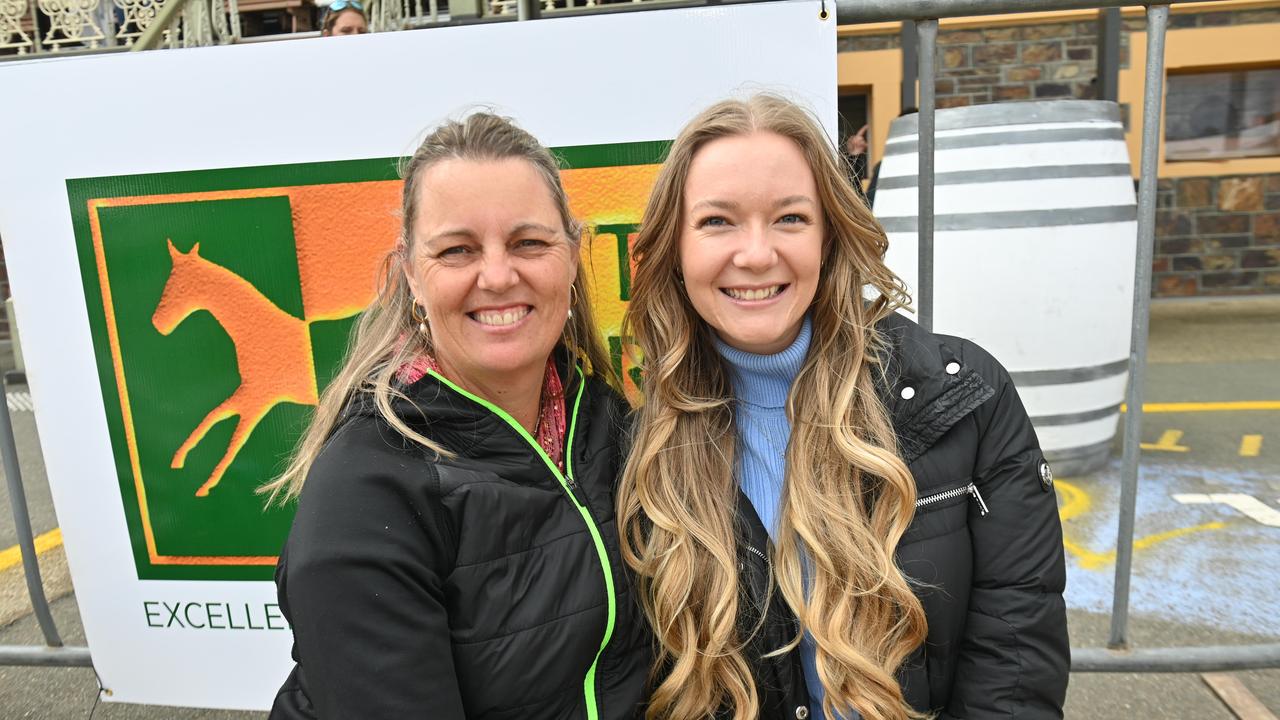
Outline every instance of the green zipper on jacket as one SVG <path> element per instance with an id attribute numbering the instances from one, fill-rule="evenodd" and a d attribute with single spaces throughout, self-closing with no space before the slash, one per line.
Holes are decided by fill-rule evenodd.
<path id="1" fill-rule="evenodd" d="M 592 517 L 588 508 L 578 500 L 569 485 L 573 478 L 572 450 L 581 400 L 586 383 L 580 368 L 575 368 L 580 378 L 567 435 L 564 456 L 568 480 L 528 431 L 503 409 L 463 389 L 435 371 L 428 372 L 443 384 L 465 397 L 481 405 L 508 423 L 535 450 L 559 483 L 581 515 L 593 539 L 604 576 L 607 606 L 607 619 L 605 631 L 596 655 L 584 679 L 583 688 L 588 720 L 598 720 L 598 710 L 595 689 L 595 676 L 600 657 L 611 639 L 616 621 L 616 600 L 611 564 L 598 527 Z"/>

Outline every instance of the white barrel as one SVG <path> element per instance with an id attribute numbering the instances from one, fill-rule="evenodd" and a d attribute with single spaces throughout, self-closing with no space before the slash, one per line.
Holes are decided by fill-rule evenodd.
<path id="1" fill-rule="evenodd" d="M 1109 102 L 1060 100 L 985 105 L 940 110 L 936 112 L 935 187 L 934 331 L 975 340 L 995 355 L 1010 371 L 1047 457 L 1061 476 L 1093 470 L 1107 461 L 1118 423 L 1119 411 L 1126 385 L 1131 330 L 1136 244 L 1136 198 L 1118 105 Z M 918 275 L 918 115 L 893 121 L 880 170 L 874 211 L 889 236 L 888 264 L 915 292 Z"/>

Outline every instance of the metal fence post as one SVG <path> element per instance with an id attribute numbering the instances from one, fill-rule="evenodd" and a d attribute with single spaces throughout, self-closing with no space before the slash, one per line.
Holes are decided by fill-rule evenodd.
<path id="1" fill-rule="evenodd" d="M 918 212 L 918 252 L 917 317 L 920 326 L 929 331 L 933 330 L 934 228 L 934 157 L 935 151 L 936 61 L 937 19 L 923 19 L 916 23 L 918 37 L 919 79 L 918 166 L 919 189 Z"/>
<path id="2" fill-rule="evenodd" d="M 904 113 L 907 109 L 918 107 L 916 87 L 918 76 L 918 49 L 917 34 L 915 23 L 910 20 L 903 20 L 900 35 L 902 46 L 902 55 L 903 71 L 900 104 L 900 110 Z"/>
<path id="3" fill-rule="evenodd" d="M 30 4 L 30 15 L 32 23 L 32 50 L 33 54 L 41 54 L 44 50 L 42 46 L 43 40 L 40 34 L 38 0 L 29 0 Z"/>
<path id="4" fill-rule="evenodd" d="M 1097 66 L 1096 87 L 1096 97 L 1101 100 L 1116 101 L 1118 97 L 1118 88 L 1120 55 L 1120 41 L 1122 20 L 1120 8 L 1107 8 L 1100 10 L 1098 20 L 1098 44 L 1096 50 Z"/>
<path id="5" fill-rule="evenodd" d="M 1152 5 L 1147 9 L 1147 37 L 1140 177 L 1138 200 L 1138 223 L 1129 383 L 1125 418 L 1121 492 L 1115 579 L 1109 646 L 1113 648 L 1127 647 L 1127 627 L 1138 479 L 1151 288 L 1158 158 L 1163 94 L 1165 37 L 1169 13 L 1168 5 Z"/>
<path id="6" fill-rule="evenodd" d="M 5 398 L 0 404 L 0 452 L 3 456 L 3 465 L 26 582 L 33 608 L 47 645 L 51 647 L 61 647 L 62 643 L 50 610 L 43 588 L 28 507 L 22 482 L 11 418 L 7 402 L 7 390 L 2 374 L 0 374 L 0 394 Z"/>

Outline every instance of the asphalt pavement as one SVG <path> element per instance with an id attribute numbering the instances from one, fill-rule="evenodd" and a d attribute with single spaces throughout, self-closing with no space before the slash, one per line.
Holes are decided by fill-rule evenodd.
<path id="1" fill-rule="evenodd" d="M 1280 643 L 1280 594 L 1276 578 L 1280 578 L 1280 298 L 1265 299 L 1168 301 L 1153 306 L 1146 403 L 1182 403 L 1143 414 L 1143 442 L 1129 630 L 1132 648 Z M 1116 544 L 1120 440 L 1108 466 L 1087 476 L 1057 479 L 1069 570 L 1067 597 L 1073 647 L 1101 647 L 1107 644 Z M 100 698 L 92 669 L 0 667 L 0 716 L 4 718 L 93 719 L 245 720 L 266 714 L 129 705 Z M 1066 717 L 1094 720 L 1145 718 L 1196 718 L 1229 720 L 1235 717 L 1196 674 L 1074 674 L 1071 679 Z M 33 527 L 42 548 L 39 561 L 65 643 L 80 646 L 84 640 L 45 476 L 29 397 L 21 385 L 11 387 L 9 399 Z M 7 494 L 0 495 L 0 645 L 39 644 L 42 637 L 31 613 L 20 565 L 5 565 L 5 550 L 16 542 Z M 1280 669 L 1233 673 L 1271 712 L 1280 714 Z"/>

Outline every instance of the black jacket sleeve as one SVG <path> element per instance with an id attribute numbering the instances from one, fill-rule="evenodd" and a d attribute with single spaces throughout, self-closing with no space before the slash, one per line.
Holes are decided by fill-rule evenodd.
<path id="1" fill-rule="evenodd" d="M 370 419 L 363 417 L 344 427 L 315 462 L 307 480 L 277 577 L 282 608 L 293 627 L 296 670 L 277 698 L 272 719 L 314 717 L 326 719 L 405 720 L 415 718 L 462 720 L 465 716 L 455 674 L 442 580 L 456 557 L 453 536 L 440 503 L 434 465 L 399 447 L 403 441 Z"/>
<path id="2" fill-rule="evenodd" d="M 949 705 L 942 717 L 975 720 L 990 718 L 1061 718 L 1069 670 L 1069 645 L 1064 601 L 1065 565 L 1061 528 L 1052 483 L 1042 481 L 1041 468 L 1044 459 L 1026 412 L 1006 371 L 987 353 L 971 343 L 965 343 L 966 365 L 977 367 L 997 394 L 974 412 L 980 435 L 974 480 L 989 511 L 984 517 L 974 504 L 968 522 L 973 550 L 973 577 L 963 638 Z"/>

